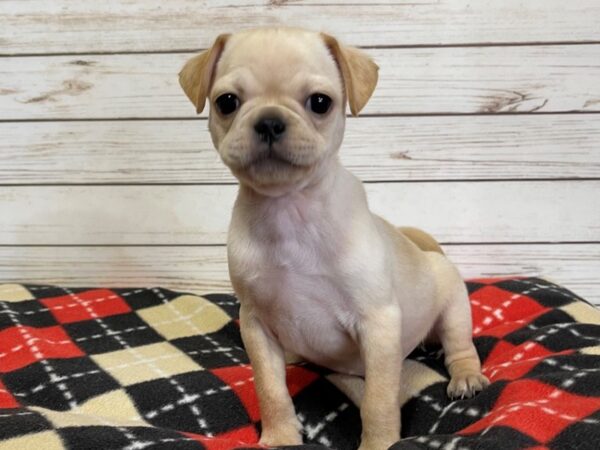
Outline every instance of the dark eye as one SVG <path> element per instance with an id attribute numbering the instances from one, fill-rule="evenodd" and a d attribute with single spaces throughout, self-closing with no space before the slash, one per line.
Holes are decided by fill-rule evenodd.
<path id="1" fill-rule="evenodd" d="M 332 101 L 330 97 L 324 94 L 320 93 L 316 93 L 312 95 L 307 99 L 307 107 L 313 112 L 320 115 L 327 113 L 330 108 Z"/>
<path id="2" fill-rule="evenodd" d="M 215 102 L 218 109 L 220 113 L 224 115 L 228 115 L 234 112 L 238 108 L 240 103 L 238 97 L 234 94 L 230 93 L 226 93 L 218 97 Z"/>

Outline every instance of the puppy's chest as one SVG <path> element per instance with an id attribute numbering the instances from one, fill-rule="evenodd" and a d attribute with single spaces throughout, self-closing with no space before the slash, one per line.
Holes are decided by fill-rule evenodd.
<path id="1" fill-rule="evenodd" d="M 254 292 L 253 299 L 264 323 L 271 329 L 286 350 L 300 355 L 313 362 L 334 368 L 342 369 L 340 365 L 356 354 L 355 324 L 358 322 L 352 299 L 346 294 L 343 281 L 332 267 L 326 267 L 326 262 L 319 260 L 318 255 L 303 249 L 295 248 L 292 255 L 286 259 L 286 252 L 279 252 L 277 257 L 271 255 L 263 270 L 252 283 Z"/>
<path id="2" fill-rule="evenodd" d="M 243 280 L 246 289 L 251 293 L 252 301 L 259 312 L 261 319 L 277 337 L 286 350 L 296 353 L 314 362 L 329 366 L 335 366 L 355 354 L 356 348 L 354 325 L 357 321 L 355 309 L 346 289 L 343 275 L 339 273 L 336 258 L 336 241 L 328 237 L 327 231 L 316 224 L 303 224 L 304 226 L 276 230 L 255 245 L 256 266 L 248 269 Z"/>
<path id="3" fill-rule="evenodd" d="M 260 226 L 248 230 L 245 238 L 250 241 L 247 248 L 253 251 L 239 254 L 240 258 L 255 258 L 255 266 L 246 261 L 243 265 L 246 269 L 245 280 L 254 288 L 260 290 L 260 297 L 270 297 L 269 292 L 274 293 L 281 287 L 285 290 L 292 289 L 296 294 L 300 291 L 313 291 L 316 287 L 324 288 L 323 284 L 330 284 L 336 270 L 336 254 L 340 246 L 337 242 L 330 224 L 320 216 L 317 208 L 304 205 L 288 205 L 278 208 L 260 222 Z"/>
<path id="4" fill-rule="evenodd" d="M 310 237 L 301 232 L 298 236 L 284 238 L 265 243 L 260 246 L 258 259 L 259 263 L 247 278 L 247 282 L 252 290 L 256 302 L 267 304 L 270 309 L 304 310 L 308 306 L 329 310 L 339 302 L 343 296 L 343 280 L 338 276 L 336 264 L 332 257 L 331 243 L 327 243 L 313 232 Z"/>

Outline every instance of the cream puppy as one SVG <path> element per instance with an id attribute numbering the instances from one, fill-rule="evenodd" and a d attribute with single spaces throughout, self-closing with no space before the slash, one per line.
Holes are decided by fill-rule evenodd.
<path id="1" fill-rule="evenodd" d="M 331 36 L 297 29 L 269 28 L 219 36 L 211 48 L 188 61 L 180 73 L 180 85 L 200 113 L 207 99 L 210 105 L 209 130 L 220 157 L 241 182 L 228 233 L 228 258 L 231 281 L 241 304 L 240 315 L 242 336 L 253 367 L 262 420 L 261 443 L 272 446 L 302 443 L 300 428 L 285 381 L 285 353 L 289 353 L 344 374 L 364 377 L 364 394 L 361 401 L 362 437 L 361 449 L 384 450 L 400 438 L 400 397 L 402 360 L 431 333 L 438 337 L 445 351 L 445 362 L 451 377 L 447 393 L 453 397 L 469 396 L 487 386 L 471 336 L 471 315 L 465 286 L 457 271 L 430 236 L 416 229 L 399 229 L 370 212 L 362 183 L 342 166 L 337 156 L 344 132 L 346 103 L 355 116 L 364 107 L 376 86 L 378 67 L 368 56 L 354 48 L 342 46 Z"/>

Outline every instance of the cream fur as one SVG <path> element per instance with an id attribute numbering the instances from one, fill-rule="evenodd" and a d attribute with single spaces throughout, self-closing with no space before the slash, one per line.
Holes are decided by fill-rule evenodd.
<path id="1" fill-rule="evenodd" d="M 183 69 L 179 79 L 189 97 L 205 90 L 211 106 L 209 125 L 213 142 L 225 164 L 241 182 L 228 234 L 228 257 L 231 280 L 241 303 L 241 331 L 254 371 L 263 424 L 262 443 L 269 445 L 301 444 L 300 428 L 285 382 L 285 352 L 291 353 L 339 372 L 366 378 L 361 405 L 363 428 L 361 450 L 384 450 L 400 438 L 401 361 L 431 332 L 437 334 L 444 347 L 451 380 L 447 392 L 452 396 L 471 395 L 487 385 L 471 337 L 471 316 L 465 286 L 457 270 L 443 254 L 435 240 L 420 230 L 408 229 L 404 233 L 369 211 L 363 184 L 340 164 L 337 154 L 344 131 L 346 103 L 356 115 L 369 99 L 377 80 L 377 67 L 363 52 L 343 46 L 330 36 L 296 29 L 274 28 L 246 31 L 217 40 L 219 62 L 210 60 L 217 53 L 213 48 Z M 285 136 L 269 148 L 257 138 L 252 126 L 264 116 L 275 116 L 286 122 Z M 306 99 L 317 91 L 333 98 L 333 107 L 323 118 L 306 109 Z M 240 99 L 240 109 L 225 118 L 213 108 L 215 100 L 223 93 L 235 93 Z M 194 80 L 211 80 L 210 88 L 194 86 Z M 288 162 L 266 157 L 268 151 Z M 204 105 L 203 97 L 193 103 Z"/>

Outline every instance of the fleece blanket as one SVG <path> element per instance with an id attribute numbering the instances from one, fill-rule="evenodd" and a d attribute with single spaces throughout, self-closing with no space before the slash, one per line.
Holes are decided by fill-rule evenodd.
<path id="1" fill-rule="evenodd" d="M 239 304 L 232 295 L 217 294 L 200 297 L 159 288 L 130 289 L 70 288 L 11 284 L 0 286 L 0 449 L 226 449 L 256 447 L 261 426 L 250 366 L 240 338 L 237 317 Z M 568 290 L 538 278 L 515 279 L 481 279 L 468 282 L 473 313 L 475 342 L 491 386 L 473 398 L 452 401 L 445 395 L 447 376 L 440 347 L 419 348 L 406 361 L 405 400 L 402 412 L 402 438 L 392 449 L 600 449 L 600 312 Z M 361 433 L 358 407 L 332 382 L 334 375 L 319 367 L 301 364 L 288 366 L 288 383 L 303 430 L 306 448 L 355 449 Z"/>

